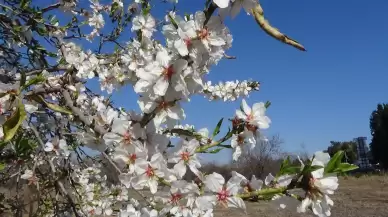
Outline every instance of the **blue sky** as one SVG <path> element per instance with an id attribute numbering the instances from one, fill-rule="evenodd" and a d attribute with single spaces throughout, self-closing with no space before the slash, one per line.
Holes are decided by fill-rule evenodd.
<path id="1" fill-rule="evenodd" d="M 359 136 L 367 136 L 370 140 L 369 116 L 379 102 L 386 102 L 388 94 L 386 87 L 388 63 L 387 59 L 388 49 L 388 25 L 386 25 L 388 6 L 388 1 L 378 0 L 368 2 L 359 0 L 325 1 L 297 0 L 290 1 L 280 0 L 260 0 L 266 16 L 274 26 L 303 44 L 308 52 L 302 52 L 279 42 L 268 36 L 259 28 L 251 16 L 242 13 L 232 21 L 227 22 L 234 37 L 233 46 L 227 53 L 238 58 L 234 60 L 222 60 L 206 78 L 214 82 L 219 81 L 253 79 L 261 82 L 261 90 L 251 95 L 247 100 L 249 104 L 269 100 L 273 103 L 267 113 L 272 120 L 271 128 L 265 132 L 267 135 L 278 134 L 284 139 L 283 150 L 293 152 L 301 151 L 302 143 L 310 153 L 327 148 L 330 140 L 350 140 Z M 210 102 L 202 97 L 194 97 L 191 102 L 184 107 L 187 117 L 186 123 L 192 124 L 198 128 L 209 127 L 211 131 L 221 117 L 231 117 L 239 106 L 241 99 L 232 103 L 218 103 Z M 129 109 L 138 109 L 134 95 L 130 89 L 126 88 L 117 92 L 113 98 L 117 105 L 122 105 Z M 179 0 L 178 7 L 182 13 L 202 9 L 204 1 Z M 231 160 L 231 151 L 224 151 L 215 156 L 206 157 L 208 161 L 226 162 Z M 156 8 L 156 13 L 160 14 L 167 11 L 163 8 Z"/>

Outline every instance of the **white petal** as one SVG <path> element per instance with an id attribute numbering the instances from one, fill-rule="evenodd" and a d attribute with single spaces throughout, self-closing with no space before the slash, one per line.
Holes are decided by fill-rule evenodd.
<path id="1" fill-rule="evenodd" d="M 175 61 L 173 67 L 175 69 L 173 69 L 175 73 L 179 73 L 181 72 L 187 67 L 188 63 L 186 60 L 182 59 L 179 59 Z"/>
<path id="2" fill-rule="evenodd" d="M 265 179 L 265 185 L 269 185 L 275 178 L 270 172 L 267 177 Z"/>
<path id="3" fill-rule="evenodd" d="M 237 197 L 228 197 L 227 200 L 228 207 L 236 208 L 240 208 L 244 210 L 246 210 L 246 207 L 244 202 L 241 198 Z"/>
<path id="4" fill-rule="evenodd" d="M 174 41 L 174 46 L 178 51 L 181 56 L 187 56 L 189 53 L 186 43 L 181 39 Z"/>
<path id="5" fill-rule="evenodd" d="M 255 190 L 260 190 L 262 188 L 263 182 L 263 181 L 256 178 L 254 174 L 251 179 L 250 184 L 251 188 L 253 188 Z"/>
<path id="6" fill-rule="evenodd" d="M 318 165 L 323 166 L 327 164 L 330 160 L 330 155 L 327 153 L 325 153 L 321 151 L 314 153 L 314 158 L 312 164 L 313 165 Z"/>
<path id="7" fill-rule="evenodd" d="M 53 144 L 51 142 L 47 142 L 45 145 L 44 151 L 45 150 L 46 152 L 50 152 L 53 151 Z"/>
<path id="8" fill-rule="evenodd" d="M 25 105 L 25 109 L 28 113 L 32 113 L 38 110 L 38 107 L 34 105 L 30 104 L 25 104 L 24 107 Z"/>
<path id="9" fill-rule="evenodd" d="M 325 216 L 323 214 L 323 210 L 320 204 L 321 203 L 315 202 L 313 202 L 312 205 L 312 209 L 314 214 L 319 216 L 321 217 Z"/>
<path id="10" fill-rule="evenodd" d="M 184 161 L 181 160 L 181 161 L 174 165 L 174 170 L 179 177 L 182 178 L 185 174 L 187 169 L 185 164 Z"/>
<path id="11" fill-rule="evenodd" d="M 219 192 L 222 188 L 223 184 L 224 186 L 225 181 L 224 179 L 220 174 L 213 172 L 213 173 L 205 177 L 205 179 L 204 183 L 209 190 L 215 192 Z"/>
<path id="12" fill-rule="evenodd" d="M 317 178 L 322 178 L 324 175 L 324 168 L 321 168 L 312 172 L 311 173 L 314 178 L 319 179 Z"/>
<path id="13" fill-rule="evenodd" d="M 294 175 L 282 175 L 284 176 L 280 176 L 277 180 L 279 186 L 283 186 L 284 187 L 290 184 Z"/>
<path id="14" fill-rule="evenodd" d="M 306 197 L 302 202 L 297 208 L 297 212 L 300 213 L 305 213 L 307 209 L 310 205 L 312 201 L 311 200 L 309 197 Z"/>
<path id="15" fill-rule="evenodd" d="M 236 110 L 236 114 L 237 118 L 245 120 L 247 117 L 241 110 Z"/>
<path id="16" fill-rule="evenodd" d="M 168 86 L 169 88 L 169 83 L 167 79 L 165 77 L 161 76 L 157 81 L 154 86 L 153 89 L 155 93 L 156 94 L 160 96 L 164 96 L 166 93 Z"/>
<path id="17" fill-rule="evenodd" d="M 225 8 L 229 6 L 229 4 L 230 0 L 213 0 L 214 3 L 220 8 Z"/>
<path id="18" fill-rule="evenodd" d="M 119 178 L 120 182 L 124 185 L 125 185 L 126 188 L 130 188 L 131 187 L 131 183 L 132 177 L 130 174 L 123 174 L 125 173 L 121 174 L 120 173 Z"/>
<path id="19" fill-rule="evenodd" d="M 242 99 L 241 105 L 242 109 L 242 110 L 246 115 L 250 115 L 252 111 L 251 108 L 250 108 L 245 100 L 246 99 Z"/>
<path id="20" fill-rule="evenodd" d="M 234 148 L 233 156 L 233 160 L 235 161 L 239 160 L 238 159 L 241 155 L 242 151 L 240 146 L 236 146 L 235 150 Z"/>
<path id="21" fill-rule="evenodd" d="M 201 196 L 197 197 L 197 198 L 195 202 L 197 207 L 201 210 L 207 210 L 211 209 L 215 206 L 216 202 L 217 199 L 215 195 L 207 196 Z"/>
<path id="22" fill-rule="evenodd" d="M 148 181 L 149 189 L 150 187 L 150 192 L 153 194 L 155 194 L 157 191 L 158 182 L 157 181 L 153 179 L 149 179 Z"/>
<path id="23" fill-rule="evenodd" d="M 206 19 L 204 12 L 200 11 L 199 11 L 195 13 L 195 20 L 194 18 L 196 26 L 196 27 L 198 30 L 203 28 L 203 25 Z"/>

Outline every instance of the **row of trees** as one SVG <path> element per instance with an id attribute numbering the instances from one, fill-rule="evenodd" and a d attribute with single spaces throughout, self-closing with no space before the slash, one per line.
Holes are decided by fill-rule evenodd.
<path id="1" fill-rule="evenodd" d="M 370 118 L 370 127 L 372 138 L 370 145 L 372 156 L 376 163 L 379 163 L 382 168 L 388 169 L 388 112 L 388 104 L 378 104 L 376 110 L 373 111 Z"/>
<path id="2" fill-rule="evenodd" d="M 388 112 L 388 104 L 378 104 L 376 109 L 371 113 L 370 120 L 370 128 L 372 139 L 370 146 L 370 151 L 368 154 L 369 159 L 372 164 L 379 164 L 382 169 L 388 169 Z M 345 156 L 343 160 L 349 163 L 356 163 L 357 157 L 357 146 L 356 142 L 352 141 L 331 141 L 327 151 L 332 157 L 337 151 L 342 150 L 345 152 Z"/>

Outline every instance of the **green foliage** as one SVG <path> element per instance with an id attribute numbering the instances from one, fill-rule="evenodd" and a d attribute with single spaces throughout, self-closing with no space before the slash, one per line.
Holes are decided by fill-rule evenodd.
<path id="1" fill-rule="evenodd" d="M 370 117 L 370 127 L 372 139 L 370 146 L 372 155 L 375 162 L 379 162 L 383 168 L 388 169 L 388 104 L 378 104 L 377 109 L 373 111 Z"/>
<path id="2" fill-rule="evenodd" d="M 73 113 L 69 110 L 56 104 L 51 103 L 44 100 L 41 96 L 38 96 L 34 98 L 36 101 L 44 105 L 50 109 L 54 111 L 69 115 Z"/>
<path id="3" fill-rule="evenodd" d="M 22 82 L 24 83 L 21 82 L 21 89 L 24 90 L 28 88 L 29 86 L 40 83 L 41 82 L 45 81 L 45 80 L 44 76 L 40 75 L 37 76 L 30 80 L 26 83 Z"/>
<path id="4" fill-rule="evenodd" d="M 18 107 L 17 106 L 16 110 L 8 120 L 4 123 L 3 127 L 4 135 L 4 140 L 2 141 L 6 142 L 10 141 L 14 136 L 22 123 L 25 119 L 26 118 L 26 114 L 24 106 L 20 100 Z"/>
<path id="5" fill-rule="evenodd" d="M 352 164 L 346 163 L 341 163 L 338 168 L 334 170 L 334 172 L 338 172 L 342 173 L 354 170 L 358 168 L 358 166 Z"/>
<path id="6" fill-rule="evenodd" d="M 342 151 L 338 151 L 330 160 L 325 168 L 325 173 L 332 173 L 338 168 L 341 163 L 343 156 L 344 156 L 344 152 Z"/>
<path id="7" fill-rule="evenodd" d="M 37 145 L 35 141 L 30 139 L 29 137 L 21 133 L 16 139 L 14 143 L 14 148 L 16 155 L 19 159 L 29 158 L 30 154 L 32 154 Z"/>
<path id="8" fill-rule="evenodd" d="M 357 166 L 352 164 L 346 163 L 342 163 L 343 158 L 345 154 L 345 152 L 343 151 L 338 151 L 330 160 L 325 168 L 325 174 L 336 173 L 342 173 L 357 169 L 359 167 Z"/>
<path id="9" fill-rule="evenodd" d="M 330 141 L 330 145 L 327 150 L 327 151 L 332 158 L 338 151 L 342 151 L 344 152 L 344 156 L 342 162 L 353 163 L 355 163 L 357 159 L 357 146 L 356 142 L 352 141 L 346 141 L 342 142 L 334 141 Z"/>
<path id="10" fill-rule="evenodd" d="M 292 164 L 291 165 L 290 157 L 286 157 L 288 158 L 284 159 L 280 167 L 279 174 L 278 172 L 277 177 L 282 175 L 291 174 L 296 174 L 301 171 L 301 166 L 296 166 Z"/>
<path id="11" fill-rule="evenodd" d="M 217 125 L 212 134 L 212 137 L 214 137 L 220 133 L 220 128 L 222 124 L 223 120 L 223 118 L 221 119 L 220 120 L 217 124 Z"/>
<path id="12" fill-rule="evenodd" d="M 212 150 L 206 153 L 209 153 L 214 154 L 219 152 L 225 148 L 218 148 L 213 150 Z"/>

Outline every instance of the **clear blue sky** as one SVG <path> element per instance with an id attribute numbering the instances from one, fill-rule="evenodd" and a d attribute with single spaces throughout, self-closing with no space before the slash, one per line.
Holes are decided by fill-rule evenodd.
<path id="1" fill-rule="evenodd" d="M 229 55 L 237 56 L 237 60 L 223 60 L 215 67 L 207 78 L 213 82 L 238 79 L 240 80 L 252 78 L 261 82 L 261 90 L 253 95 L 247 100 L 249 104 L 269 100 L 273 103 L 267 113 L 272 120 L 270 130 L 266 131 L 266 135 L 279 134 L 285 141 L 283 147 L 285 151 L 300 152 L 302 142 L 309 152 L 325 149 L 331 140 L 350 140 L 359 136 L 367 136 L 370 140 L 369 116 L 379 102 L 387 102 L 388 60 L 388 14 L 388 1 L 384 0 L 364 1 L 360 0 L 322 1 L 300 0 L 261 0 L 266 16 L 274 26 L 303 44 L 308 52 L 302 52 L 279 42 L 268 36 L 259 28 L 251 16 L 242 13 L 228 25 L 234 37 L 233 47 L 228 51 Z M 212 103 L 201 97 L 194 97 L 191 103 L 184 106 L 187 117 L 186 123 L 194 124 L 197 128 L 206 127 L 212 129 L 221 117 L 231 117 L 239 106 L 241 99 L 233 103 Z M 129 109 L 138 109 L 135 99 L 135 95 L 127 88 L 118 92 L 114 98 L 117 105 L 122 105 Z M 191 12 L 202 9 L 204 1 L 179 0 L 178 8 L 183 12 Z M 220 162 L 228 162 L 231 158 L 231 152 L 226 151 L 218 154 L 216 158 L 210 157 Z M 158 8 L 158 14 L 166 10 Z"/>

